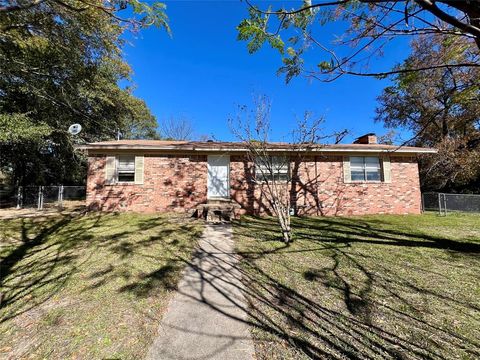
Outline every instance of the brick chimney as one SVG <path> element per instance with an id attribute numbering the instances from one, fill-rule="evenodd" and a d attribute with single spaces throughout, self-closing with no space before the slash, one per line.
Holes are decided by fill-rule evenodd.
<path id="1" fill-rule="evenodd" d="M 354 142 L 354 144 L 377 144 L 377 138 L 376 134 L 372 133 L 368 133 L 357 138 Z"/>

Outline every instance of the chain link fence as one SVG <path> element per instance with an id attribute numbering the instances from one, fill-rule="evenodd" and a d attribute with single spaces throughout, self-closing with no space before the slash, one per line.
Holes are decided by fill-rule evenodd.
<path id="1" fill-rule="evenodd" d="M 86 199 L 86 186 L 65 186 L 61 185 L 59 186 L 32 186 L 18 187 L 16 193 L 16 205 L 17 209 L 24 208 L 35 208 L 39 210 L 55 207 L 62 208 L 68 203 L 83 201 Z"/>
<path id="2" fill-rule="evenodd" d="M 14 207 L 16 204 L 15 188 L 11 186 L 0 184 L 0 208 L 5 208 Z"/>
<path id="3" fill-rule="evenodd" d="M 423 211 L 438 211 L 442 215 L 446 215 L 450 212 L 480 212 L 480 194 L 452 194 L 431 192 L 431 193 L 422 193 L 422 205 Z"/>
<path id="4" fill-rule="evenodd" d="M 0 207 L 14 206 L 18 209 L 23 208 L 35 208 L 39 210 L 47 208 L 57 207 L 61 208 L 70 203 L 77 203 L 86 200 L 86 186 L 61 186 L 28 186 L 15 188 L 0 188 Z M 480 213 L 480 194 L 451 194 L 443 193 L 430 192 L 422 194 L 422 207 L 423 211 L 436 211 L 445 216 L 449 212 L 476 212 Z"/>

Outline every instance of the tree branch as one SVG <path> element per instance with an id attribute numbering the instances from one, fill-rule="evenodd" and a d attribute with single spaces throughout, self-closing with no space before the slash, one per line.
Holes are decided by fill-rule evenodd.
<path id="1" fill-rule="evenodd" d="M 351 0 L 344 0 L 328 2 L 322 3 L 314 4 L 300 8 L 289 11 L 266 11 L 259 9 L 252 4 L 250 0 L 245 0 L 249 7 L 262 14 L 267 15 L 292 15 L 296 14 L 316 8 L 332 6 L 341 5 L 351 2 L 353 1 Z"/>
<path id="2" fill-rule="evenodd" d="M 380 72 L 364 73 L 351 71 L 340 68 L 337 69 L 341 74 L 368 77 L 385 77 L 391 75 L 405 73 L 409 73 L 436 69 L 449 68 L 479 67 L 480 67 L 480 64 L 472 63 L 458 63 L 456 64 L 445 64 L 428 66 L 408 69 L 401 69 L 384 72 Z M 313 71 L 308 76 L 314 78 L 318 80 L 322 80 Z M 332 80 L 323 80 L 325 82 L 329 82 Z"/>
<path id="3" fill-rule="evenodd" d="M 44 2 L 46 0 L 34 0 L 30 3 L 25 5 L 19 5 L 19 4 L 7 6 L 1 6 L 0 9 L 0 13 L 12 12 L 13 11 L 25 10 L 31 8 L 40 4 Z"/>
<path id="4" fill-rule="evenodd" d="M 471 34 L 475 36 L 476 38 L 480 38 L 480 29 L 470 24 L 464 23 L 449 14 L 438 8 L 436 4 L 430 0 L 413 0 L 424 9 L 428 11 L 440 19 L 459 29 L 463 31 Z"/>
<path id="5" fill-rule="evenodd" d="M 476 39 L 477 43 L 480 49 L 480 28 L 471 24 L 464 22 L 440 9 L 436 4 L 434 0 L 415 0 L 413 1 L 423 9 L 429 12 L 441 20 L 453 26 L 466 33 L 473 35 Z M 289 11 L 284 10 L 276 11 L 268 11 L 262 10 L 253 5 L 250 0 L 245 0 L 249 7 L 252 8 L 259 13 L 269 15 L 293 15 L 316 8 L 336 6 L 355 2 L 352 0 L 345 0 L 325 2 L 314 4 Z M 468 16 L 468 9 L 464 6 L 457 5 L 457 4 L 450 0 L 439 0 L 439 2 L 463 12 Z M 405 0 L 399 0 L 395 1 L 389 0 L 358 0 L 362 3 L 367 4 L 376 4 L 376 5 L 393 2 L 393 6 L 398 3 L 407 1 Z M 468 6 L 474 6 L 474 4 L 469 4 Z M 419 20 L 423 20 L 420 17 Z"/>

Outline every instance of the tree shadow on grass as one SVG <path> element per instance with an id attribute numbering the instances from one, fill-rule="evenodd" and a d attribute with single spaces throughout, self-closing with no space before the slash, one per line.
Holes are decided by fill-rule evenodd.
<path id="1" fill-rule="evenodd" d="M 135 276 L 131 285 L 127 285 L 118 290 L 124 292 L 129 291 L 139 296 L 146 296 L 157 288 L 170 289 L 175 286 L 175 277 L 180 267 L 174 263 L 168 263 L 169 259 L 175 257 L 174 251 L 183 252 L 176 239 L 167 244 L 172 251 L 159 254 L 149 252 L 150 245 L 163 242 L 176 230 L 182 234 L 188 233 L 195 237 L 193 224 L 175 224 L 173 228 L 168 228 L 170 219 L 161 216 L 135 219 L 133 225 L 126 230 L 122 230 L 122 223 L 118 231 L 108 222 L 116 219 L 117 214 L 93 213 L 88 215 L 67 215 L 42 219 L 22 219 L 18 229 L 18 241 L 14 242 L 15 247 L 0 260 L 0 290 L 2 297 L 0 305 L 0 324 L 37 307 L 47 301 L 64 288 L 67 281 L 74 275 L 86 271 L 85 266 L 98 251 L 108 251 L 124 261 L 133 256 L 149 258 L 165 265 L 156 270 Z M 102 269 L 95 270 L 78 284 L 80 292 L 102 287 L 120 277 L 127 281 L 132 277 L 129 269 L 118 269 L 106 260 Z M 155 228 L 159 228 L 153 236 L 142 237 L 141 233 Z M 193 238 L 191 248 L 196 244 Z M 134 241 L 130 236 L 136 236 Z"/>
<path id="2" fill-rule="evenodd" d="M 147 219 L 139 221 L 133 229 L 102 236 L 90 231 L 103 224 L 103 218 L 91 218 L 88 224 L 70 225 L 72 219 L 57 219 L 45 224 L 44 229 L 32 238 L 28 237 L 26 225 L 22 226 L 23 237 L 20 245 L 2 260 L 2 287 L 6 289 L 2 310 L 7 308 L 9 312 L 2 314 L 1 322 L 8 320 L 48 299 L 61 289 L 62 283 L 75 273 L 78 250 L 87 243 L 94 250 L 106 247 L 125 260 L 134 255 L 141 256 L 160 264 L 153 270 L 134 277 L 127 271 L 122 273 L 110 264 L 91 272 L 89 278 L 92 288 L 103 286 L 120 275 L 129 282 L 116 290 L 141 298 L 152 295 L 160 289 L 175 290 L 178 272 L 186 264 L 199 274 L 200 292 L 208 285 L 217 289 L 233 306 L 241 309 L 249 318 L 238 318 L 199 294 L 205 305 L 217 311 L 261 330 L 266 345 L 257 348 L 259 358 L 268 358 L 270 346 L 287 357 L 332 358 L 408 358 L 447 359 L 453 352 L 457 357 L 478 358 L 480 345 L 478 339 L 463 335 L 451 327 L 425 317 L 430 310 L 424 306 L 429 301 L 439 303 L 463 316 L 471 315 L 473 327 L 477 325 L 480 311 L 476 305 L 415 282 L 369 253 L 352 252 L 352 247 L 358 244 L 369 244 L 373 246 L 392 246 L 392 251 L 404 248 L 437 250 L 464 254 L 471 263 L 478 250 L 476 244 L 389 228 L 378 228 L 367 222 L 320 219 L 314 223 L 298 219 L 295 244 L 289 245 L 278 242 L 275 223 L 270 219 L 249 218 L 235 225 L 238 232 L 259 240 L 249 249 L 238 254 L 226 254 L 224 249 L 212 245 L 214 249 L 198 249 L 195 260 L 191 261 L 187 252 L 178 250 L 174 239 L 171 243 L 171 249 L 162 254 L 149 252 L 149 245 L 167 239 L 172 233 L 170 228 L 132 243 L 128 239 L 132 234 L 162 225 L 163 219 Z M 304 267 L 288 261 L 288 257 L 296 254 L 303 256 L 319 255 L 323 260 Z M 298 275 L 297 279 L 307 282 L 314 291 L 304 291 L 282 277 L 281 273 Z M 248 302 L 248 306 L 223 288 L 226 283 L 242 291 Z M 425 276 L 439 276 L 444 274 L 426 269 L 414 268 Z M 48 237 L 61 233 L 63 241 L 50 243 Z M 190 232 L 195 237 L 189 224 L 183 224 L 178 231 Z M 198 260 L 210 263 L 206 268 L 198 266 Z M 279 267 L 277 271 L 269 271 L 267 267 L 273 264 Z M 373 271 L 369 263 L 375 264 Z M 19 285 L 18 278 L 23 278 Z"/>
<path id="3" fill-rule="evenodd" d="M 211 244 L 213 249 L 201 248 L 195 260 L 188 262 L 190 270 L 198 272 L 197 282 L 192 281 L 192 289 L 198 289 L 198 294 L 182 293 L 224 315 L 246 323 L 256 329 L 258 358 L 267 359 L 276 356 L 287 358 L 341 359 L 348 358 L 403 358 L 448 359 L 452 357 L 480 358 L 480 341 L 471 333 L 459 331 L 437 319 L 435 314 L 441 314 L 443 308 L 449 309 L 466 321 L 471 321 L 474 329 L 479 325 L 480 310 L 476 305 L 416 282 L 389 263 L 389 259 L 376 259 L 374 254 L 357 252 L 352 248 L 357 241 L 368 242 L 373 246 L 382 245 L 398 246 L 398 252 L 409 243 L 412 249 L 436 249 L 440 251 L 457 251 L 465 248 L 468 261 L 479 261 L 470 256 L 477 246 L 452 246 L 454 239 L 446 245 L 441 240 L 429 235 L 422 240 L 421 234 L 397 231 L 393 229 L 373 229 L 367 222 L 360 227 L 347 221 L 344 225 L 319 218 L 317 234 L 312 233 L 312 225 L 304 235 L 298 235 L 302 228 L 297 229 L 297 240 L 289 246 L 276 241 L 274 220 L 250 218 L 235 225 L 237 232 L 257 240 L 248 242 L 252 247 L 238 253 L 226 253 L 222 247 Z M 240 308 L 247 318 L 237 316 L 202 294 L 209 287 L 213 287 L 234 307 Z M 288 259 L 292 255 L 318 256 L 318 260 L 306 268 L 301 262 Z M 247 306 L 227 289 L 227 285 L 240 289 L 247 300 Z M 385 253 L 394 260 L 396 251 L 392 248 L 393 253 Z M 427 270 L 418 276 L 430 276 Z M 200 267 L 199 262 L 209 264 Z M 206 333 L 202 336 L 216 336 Z M 361 240 L 355 238 L 361 235 Z"/>
<path id="4" fill-rule="evenodd" d="M 477 358 L 480 354 L 480 342 L 474 337 L 467 338 L 440 321 L 432 320 L 431 314 L 438 312 L 444 307 L 463 317 L 463 321 L 471 321 L 474 328 L 479 325 L 480 307 L 459 297 L 440 291 L 438 286 L 425 286 L 397 271 L 397 264 L 389 262 L 389 258 L 406 246 L 420 250 L 425 248 L 463 255 L 464 261 L 480 264 L 478 260 L 479 244 L 475 242 L 452 240 L 408 230 L 404 231 L 357 219 L 322 218 L 315 221 L 297 218 L 295 235 L 298 243 L 287 247 L 279 245 L 261 245 L 243 252 L 242 273 L 246 286 L 255 325 L 289 343 L 294 350 L 313 358 L 334 357 L 416 357 L 436 359 L 446 359 L 452 353 L 469 358 Z M 242 224 L 237 224 L 239 233 L 257 237 L 259 243 L 271 241 L 275 226 L 273 220 L 251 218 Z M 299 273 L 320 293 L 316 300 L 304 296 L 287 283 L 275 276 L 279 271 L 287 273 Z M 314 268 L 291 267 L 286 259 L 290 254 L 303 254 L 307 256 L 318 256 L 319 260 Z M 357 243 L 375 246 L 379 245 L 398 246 L 390 253 L 385 249 L 386 258 L 379 259 L 366 251 L 360 252 L 353 248 Z M 442 276 L 447 279 L 445 274 L 416 267 L 413 263 L 412 270 L 425 279 Z M 287 325 L 279 333 L 265 326 L 265 319 L 272 323 L 272 313 L 274 318 Z M 276 262 L 275 271 L 264 272 L 266 262 Z M 303 334 L 298 342 L 294 334 Z M 266 239 L 258 236 L 266 232 Z M 303 310 L 299 318 L 298 307 Z M 381 326 L 382 322 L 388 322 L 388 326 Z M 441 306 L 437 310 L 429 306 Z M 280 297 L 282 302 L 274 301 Z M 289 321 L 280 321 L 286 317 Z"/>
<path id="5" fill-rule="evenodd" d="M 0 261 L 0 281 L 2 294 L 0 323 L 12 318 L 30 309 L 47 300 L 60 289 L 71 274 L 73 270 L 71 263 L 75 261 L 76 255 L 68 251 L 61 245 L 48 241 L 49 237 L 57 233 L 67 226 L 72 220 L 72 215 L 50 218 L 43 221 L 39 232 L 35 234 L 35 230 L 31 230 L 34 234 L 30 237 L 26 222 L 32 220 L 21 219 L 21 233 L 20 244 Z M 41 298 L 35 297 L 39 293 L 44 294 Z"/>
<path id="6" fill-rule="evenodd" d="M 311 218 L 295 218 L 292 225 L 294 233 L 294 238 L 310 239 L 316 241 L 338 243 L 366 243 L 380 245 L 403 246 L 410 247 L 440 249 L 456 252 L 475 255 L 480 253 L 480 242 L 467 241 L 460 241 L 443 237 L 439 237 L 407 229 L 399 230 L 390 226 L 386 223 L 376 220 L 365 221 L 358 218 L 323 218 L 315 224 L 312 224 Z M 244 224 L 248 223 L 248 228 L 251 230 L 257 229 L 262 235 L 262 241 L 272 241 L 276 242 L 280 239 L 275 222 L 268 218 L 257 218 L 251 217 L 243 221 Z M 240 221 L 237 226 L 243 226 Z"/>
<path id="7" fill-rule="evenodd" d="M 174 264 L 169 263 L 166 265 L 162 266 L 158 269 L 142 276 L 134 282 L 124 286 L 119 289 L 119 292 L 128 292 L 134 294 L 135 296 L 144 298 L 152 295 L 152 292 L 160 290 L 175 290 L 177 285 L 178 278 L 176 275 L 183 266 L 179 266 Z"/>

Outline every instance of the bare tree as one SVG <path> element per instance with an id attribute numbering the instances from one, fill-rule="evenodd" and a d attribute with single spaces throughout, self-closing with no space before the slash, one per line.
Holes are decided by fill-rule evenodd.
<path id="1" fill-rule="evenodd" d="M 184 118 L 180 118 L 170 117 L 169 119 L 163 120 L 160 124 L 160 128 L 161 138 L 169 140 L 191 140 L 194 136 L 194 132 L 193 127 L 191 123 L 188 119 Z"/>
<path id="2" fill-rule="evenodd" d="M 251 180 L 259 190 L 262 196 L 267 202 L 272 212 L 277 218 L 282 234 L 282 238 L 285 243 L 289 243 L 292 239 L 291 217 L 292 201 L 291 195 L 292 181 L 296 175 L 291 172 L 292 164 L 299 163 L 310 150 L 321 148 L 320 141 L 332 136 L 321 136 L 321 126 L 324 122 L 323 118 L 312 118 L 311 113 L 306 112 L 294 131 L 290 132 L 290 143 L 276 143 L 268 141 L 271 133 L 270 120 L 270 113 L 271 105 L 269 99 L 265 96 L 260 96 L 255 102 L 255 109 L 251 113 L 244 105 L 236 117 L 230 120 L 231 129 L 234 134 L 245 146 L 247 150 L 247 161 L 254 166 L 255 177 Z M 346 131 L 336 134 L 336 142 L 338 142 L 346 135 Z"/>

